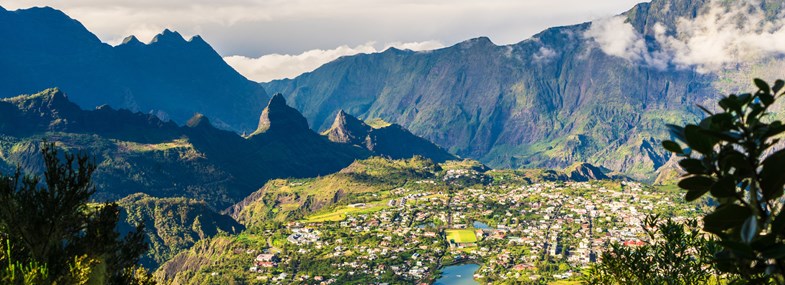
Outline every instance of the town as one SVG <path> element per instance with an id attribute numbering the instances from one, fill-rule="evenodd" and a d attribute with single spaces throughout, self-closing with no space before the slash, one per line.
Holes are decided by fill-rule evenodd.
<path id="1" fill-rule="evenodd" d="M 697 205 L 685 203 L 679 191 L 645 186 L 637 182 L 615 181 L 567 182 L 547 182 L 519 185 L 497 180 L 492 183 L 475 183 L 472 187 L 455 186 L 428 190 L 428 185 L 437 185 L 433 180 L 416 181 L 414 185 L 426 185 L 415 189 L 400 187 L 391 191 L 392 199 L 370 203 L 355 203 L 327 210 L 298 221 L 293 221 L 278 229 L 268 229 L 260 235 L 271 238 L 274 246 L 248 251 L 246 268 L 251 280 L 277 284 L 359 284 L 431 283 L 438 278 L 444 268 L 458 264 L 479 264 L 479 269 L 471 276 L 482 283 L 563 280 L 576 280 L 591 263 L 599 262 L 600 253 L 613 243 L 635 246 L 643 244 L 647 237 L 640 224 L 645 214 L 661 214 L 677 221 L 694 218 L 700 210 Z M 464 178 L 473 174 L 448 172 L 442 182 Z"/>

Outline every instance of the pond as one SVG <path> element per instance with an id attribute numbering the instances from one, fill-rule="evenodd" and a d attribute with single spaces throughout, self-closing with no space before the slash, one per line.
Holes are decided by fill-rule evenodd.
<path id="1" fill-rule="evenodd" d="M 477 264 L 459 264 L 457 265 L 447 266 L 442 269 L 442 277 L 437 280 L 433 285 L 478 285 L 479 283 L 474 280 L 473 276 L 476 271 L 481 267 Z"/>
<path id="2" fill-rule="evenodd" d="M 473 224 L 474 228 L 481 229 L 488 229 L 490 228 L 488 224 L 482 222 L 476 221 L 474 221 Z"/>

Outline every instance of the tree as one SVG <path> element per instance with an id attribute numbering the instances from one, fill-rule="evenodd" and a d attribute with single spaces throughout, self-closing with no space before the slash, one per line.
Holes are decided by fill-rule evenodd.
<path id="1" fill-rule="evenodd" d="M 682 126 L 668 125 L 676 141 L 663 141 L 663 147 L 681 157 L 679 164 L 686 173 L 679 183 L 679 187 L 686 190 L 686 200 L 695 201 L 708 193 L 715 208 L 703 218 L 703 229 L 717 237 L 722 248 L 716 255 L 715 261 L 718 269 L 748 282 L 785 284 L 785 214 L 782 197 L 785 184 L 785 149 L 776 149 L 785 128 L 781 121 L 773 119 L 769 110 L 783 94 L 784 81 L 778 79 L 772 87 L 762 80 L 754 79 L 758 90 L 754 93 L 726 96 L 719 101 L 720 112 L 712 112 L 702 107 L 708 116 L 699 123 Z"/>
<path id="2" fill-rule="evenodd" d="M 6 283 L 73 284 L 95 283 L 102 284 L 149 284 L 151 279 L 138 274 L 136 265 L 141 254 L 147 250 L 141 224 L 132 232 L 123 237 L 115 231 L 119 215 L 119 207 L 114 203 L 91 205 L 88 198 L 96 191 L 91 182 L 91 176 L 97 166 L 84 155 L 64 154 L 64 161 L 60 160 L 54 144 L 43 142 L 41 148 L 44 164 L 44 180 L 37 176 L 22 175 L 20 169 L 12 176 L 0 175 L 0 240 L 6 243 L 6 252 L 0 260 L 0 265 L 12 270 L 0 271 L 0 279 Z M 31 281 L 16 276 L 26 276 L 35 271 L 44 273 L 36 275 L 38 279 Z"/>
<path id="3" fill-rule="evenodd" d="M 649 239 L 644 245 L 636 247 L 614 243 L 609 250 L 602 253 L 601 262 L 593 266 L 584 281 L 589 284 L 705 284 L 717 273 L 708 262 L 717 246 L 700 231 L 695 220 L 689 220 L 682 223 L 678 223 L 670 219 L 661 220 L 658 215 L 649 215 L 643 220 L 642 227 Z"/>

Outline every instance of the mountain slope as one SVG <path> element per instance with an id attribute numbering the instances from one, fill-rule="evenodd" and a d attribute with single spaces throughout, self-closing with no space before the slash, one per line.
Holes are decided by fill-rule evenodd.
<path id="1" fill-rule="evenodd" d="M 204 200 L 212 207 L 221 209 L 236 202 L 262 186 L 269 179 L 291 177 L 308 177 L 330 174 L 370 154 L 365 150 L 343 144 L 332 143 L 307 128 L 307 122 L 301 129 L 289 128 L 276 133 L 261 133 L 246 139 L 232 132 L 215 128 L 205 116 L 198 114 L 181 127 L 171 122 L 165 122 L 153 115 L 113 109 L 105 106 L 92 111 L 85 111 L 69 101 L 67 95 L 56 89 L 49 89 L 38 94 L 21 96 L 0 100 L 0 149 L 0 160 L 8 168 L 19 164 L 26 173 L 42 173 L 38 144 L 44 139 L 72 152 L 82 151 L 94 157 L 99 166 L 94 176 L 94 182 L 98 190 L 94 197 L 99 200 L 114 200 L 139 192 L 158 197 L 186 197 Z M 303 118 L 297 111 L 272 100 L 265 110 L 289 112 L 287 116 Z M 270 117 L 270 123 L 274 125 L 282 123 L 280 118 Z"/>
<path id="2" fill-rule="evenodd" d="M 155 268 L 181 251 L 190 247 L 200 240 L 214 236 L 221 232 L 232 234 L 241 232 L 245 228 L 229 216 L 219 214 L 210 208 L 206 203 L 186 198 L 156 198 L 143 194 L 135 194 L 117 201 L 122 210 L 122 218 L 121 231 L 133 229 L 137 223 L 144 223 L 147 241 L 150 246 L 149 252 L 142 257 L 141 264 L 148 268 Z"/>
<path id="3" fill-rule="evenodd" d="M 151 112 L 162 118 L 184 123 L 196 111 L 212 117 L 218 127 L 243 131 L 254 129 L 254 119 L 262 109 L 264 101 L 269 98 L 261 87 L 245 78 L 225 63 L 221 57 L 198 35 L 187 41 L 178 33 L 167 30 L 158 35 L 148 44 L 143 44 L 133 37 L 127 38 L 122 44 L 113 47 L 103 43 L 76 20 L 72 19 L 60 11 L 50 8 L 36 8 L 8 11 L 0 7 L 0 38 L 4 43 L 0 47 L 0 97 L 9 97 L 21 94 L 31 94 L 50 87 L 58 87 L 75 95 L 71 99 L 81 107 L 89 109 L 105 104 L 134 111 Z"/>
<path id="4" fill-rule="evenodd" d="M 410 158 L 419 155 L 439 163 L 449 160 L 453 160 L 457 158 L 430 142 L 411 133 L 400 125 L 383 122 L 377 122 L 378 126 L 373 127 L 354 117 L 340 109 L 335 118 L 331 127 L 323 133 L 330 141 L 341 143 L 345 143 L 362 147 L 378 155 L 394 159 Z"/>
<path id="5" fill-rule="evenodd" d="M 476 38 L 439 50 L 418 52 L 389 49 L 385 52 L 344 57 L 296 78 L 262 83 L 266 90 L 285 94 L 291 103 L 309 119 L 314 129 L 328 129 L 332 117 L 341 109 L 362 117 L 379 117 L 398 124 L 462 157 L 476 158 L 494 167 L 566 167 L 575 162 L 584 161 L 641 179 L 654 177 L 654 172 L 668 160 L 669 155 L 659 147 L 659 141 L 668 137 L 663 125 L 695 120 L 702 115 L 695 105 L 712 106 L 719 89 L 728 90 L 718 83 L 731 81 L 732 76 L 724 73 L 700 72 L 699 68 L 668 62 L 655 64 L 654 59 L 662 49 L 656 39 L 659 22 L 674 37 L 682 36 L 675 30 L 679 19 L 692 19 L 709 12 L 708 1 L 655 0 L 650 3 L 642 3 L 620 16 L 619 25 L 630 28 L 629 35 L 635 45 L 621 51 L 609 50 L 598 37 L 617 35 L 625 30 L 603 29 L 606 22 L 602 21 L 548 29 L 517 44 L 498 46 L 486 38 Z M 763 5 L 775 15 L 778 8 L 764 0 Z M 750 74 L 744 74 L 743 85 L 751 81 Z"/>

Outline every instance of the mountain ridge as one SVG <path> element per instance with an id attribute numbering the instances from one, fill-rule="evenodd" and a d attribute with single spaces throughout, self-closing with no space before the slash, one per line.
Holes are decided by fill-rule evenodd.
<path id="1" fill-rule="evenodd" d="M 179 33 L 166 29 L 146 45 L 131 35 L 115 47 L 102 42 L 80 23 L 58 10 L 46 7 L 8 11 L 4 9 L 0 10 L 0 39 L 7 39 L 0 49 L 0 70 L 5 76 L 0 79 L 0 97 L 11 97 L 20 94 L 31 94 L 50 87 L 58 87 L 75 95 L 70 99 L 81 107 L 89 109 L 106 104 L 120 108 L 153 113 L 165 120 L 173 120 L 182 124 L 195 112 L 206 113 L 217 127 L 239 131 L 249 131 L 255 128 L 255 121 L 262 109 L 263 104 L 269 97 L 262 87 L 244 77 L 223 61 L 222 57 L 198 35 L 186 41 Z"/>
<path id="2" fill-rule="evenodd" d="M 678 124 L 699 119 L 703 115 L 696 105 L 712 106 L 717 94 L 735 87 L 725 82 L 746 82 L 733 79 L 750 74 L 728 72 L 720 73 L 704 72 L 698 67 L 683 66 L 674 59 L 664 60 L 659 53 L 665 46 L 656 38 L 659 29 L 664 29 L 668 40 L 679 40 L 675 28 L 678 21 L 693 19 L 710 12 L 711 1 L 656 0 L 640 4 L 618 16 L 574 25 L 550 28 L 517 43 L 499 46 L 482 37 L 468 40 L 445 48 L 424 52 L 389 50 L 379 53 L 342 57 L 298 77 L 261 83 L 266 90 L 286 94 L 288 101 L 302 112 L 315 130 L 327 130 L 338 109 L 363 117 L 378 117 L 406 127 L 415 134 L 435 143 L 462 157 L 475 158 L 493 167 L 512 168 L 522 167 L 561 168 L 582 161 L 624 173 L 638 180 L 652 180 L 671 155 L 659 147 L 659 141 L 669 137 L 665 124 Z M 610 50 L 603 45 L 602 33 L 626 32 L 603 25 L 618 25 L 631 33 L 632 46 L 622 51 Z M 775 1 L 763 1 L 766 7 Z"/>

